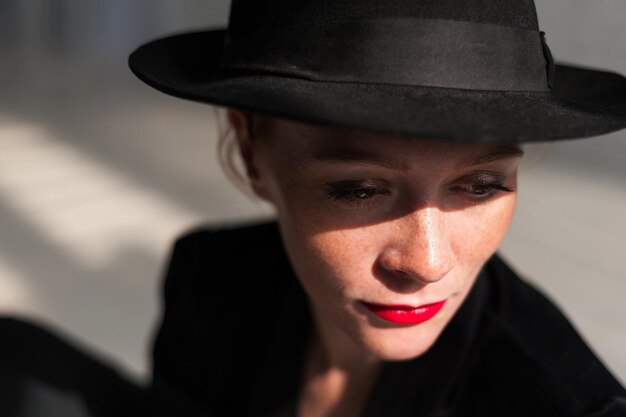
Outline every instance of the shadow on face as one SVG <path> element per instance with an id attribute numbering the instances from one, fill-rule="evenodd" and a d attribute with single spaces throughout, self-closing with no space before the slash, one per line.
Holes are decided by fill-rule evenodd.
<path id="1" fill-rule="evenodd" d="M 483 265 L 494 253 L 509 227 L 515 209 L 518 164 L 523 154 L 521 147 L 474 144 L 458 144 L 305 124 L 289 120 L 265 118 L 256 125 L 254 140 L 242 142 L 252 183 L 257 193 L 275 206 L 284 243 L 295 270 L 314 305 L 321 322 L 326 318 L 327 328 L 341 328 L 351 339 L 386 358 L 407 357 L 423 351 L 431 344 L 460 305 Z M 433 319 L 417 327 L 407 328 L 393 340 L 373 331 L 398 327 L 370 314 L 362 308 L 361 302 L 416 305 L 448 299 L 444 309 Z"/>
<path id="2" fill-rule="evenodd" d="M 443 211 L 462 210 L 477 204 L 483 204 L 514 190 L 518 163 L 524 151 L 517 145 L 504 145 L 462 144 L 389 135 L 308 124 L 280 118 L 261 117 L 254 123 L 255 139 L 246 144 L 249 170 L 261 175 L 250 180 L 264 190 L 263 197 L 280 209 L 280 203 L 287 203 L 291 196 L 304 197 L 317 193 L 319 184 L 322 180 L 328 195 L 336 204 L 336 210 L 352 208 L 367 208 L 381 213 L 381 208 L 389 216 L 400 216 L 420 207 L 435 207 Z M 309 200 L 309 208 L 328 205 Z M 395 210 L 390 210 L 391 202 Z"/>

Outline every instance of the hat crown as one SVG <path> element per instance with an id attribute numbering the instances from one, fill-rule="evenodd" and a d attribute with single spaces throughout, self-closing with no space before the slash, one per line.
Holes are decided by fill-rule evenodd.
<path id="1" fill-rule="evenodd" d="M 390 0 L 386 1 L 376 0 L 261 0 L 232 0 L 229 27 L 230 36 L 243 35 L 260 30 L 265 27 L 272 27 L 285 23 L 294 24 L 316 20 L 346 20 L 384 18 L 406 18 L 451 20 L 492 24 L 527 30 L 538 30 L 537 15 L 534 0 Z"/>
<path id="2" fill-rule="evenodd" d="M 331 0 L 265 0 L 233 0 L 229 28 L 225 41 L 222 68 L 229 70 L 277 74 L 320 81 L 375 83 L 483 90 L 516 91 L 549 91 L 550 60 L 545 53 L 547 49 L 538 30 L 536 13 L 533 0 Z"/>

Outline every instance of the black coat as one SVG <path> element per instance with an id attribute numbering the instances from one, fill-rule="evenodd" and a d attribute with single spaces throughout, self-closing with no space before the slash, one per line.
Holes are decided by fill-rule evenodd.
<path id="1" fill-rule="evenodd" d="M 165 315 L 155 346 L 155 389 L 182 398 L 218 415 L 291 416 L 294 412 L 300 371 L 303 365 L 304 343 L 311 321 L 307 299 L 290 266 L 275 222 L 215 232 L 197 231 L 176 242 L 165 288 Z M 363 417 L 446 416 L 626 416 L 626 392 L 593 354 L 556 307 L 534 288 L 520 279 L 498 256 L 493 256 L 483 269 L 466 301 L 432 348 L 425 354 L 411 361 L 387 363 L 368 401 Z M 233 299 L 248 307 L 233 306 Z M 267 305 L 276 305 L 275 311 L 267 311 Z"/>
<path id="2" fill-rule="evenodd" d="M 275 221 L 238 227 L 195 231 L 178 240 L 173 251 L 164 288 L 164 312 L 154 345 L 154 378 L 149 388 L 134 387 L 106 366 L 95 362 L 92 374 L 83 372 L 73 388 L 65 388 L 72 396 L 92 405 L 85 415 L 94 416 L 113 415 L 104 411 L 104 405 L 115 406 L 118 415 L 294 417 L 306 336 L 312 323 L 307 298 L 289 263 Z M 596 417 L 626 416 L 626 392 L 589 349 L 557 308 L 540 293 L 510 270 L 497 255 L 485 265 L 467 299 L 431 349 L 423 355 L 410 361 L 386 362 L 367 403 L 363 417 L 559 416 Z M 85 394 L 84 382 L 90 375 L 96 380 L 105 376 L 103 388 L 94 398 L 93 388 Z M 61 367 L 71 373 L 75 366 L 67 357 Z M 13 401 L 13 410 L 20 410 L 19 401 Z M 36 372 L 29 371 L 29 379 L 36 379 Z M 25 360 L 25 353 L 13 363 Z"/>

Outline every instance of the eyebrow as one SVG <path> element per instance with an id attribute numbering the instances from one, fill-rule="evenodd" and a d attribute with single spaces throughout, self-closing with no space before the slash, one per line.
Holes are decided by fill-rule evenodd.
<path id="1" fill-rule="evenodd" d="M 408 171 L 407 165 L 397 158 L 383 158 L 379 154 L 361 149 L 343 148 L 319 149 L 308 159 L 312 160 L 330 162 L 359 163 L 367 163 L 402 172 Z M 492 151 L 475 157 L 469 160 L 460 163 L 461 166 L 470 166 L 482 164 L 512 157 L 521 157 L 525 153 L 519 145 L 512 145 L 510 146 L 503 146 Z"/>
<path id="2" fill-rule="evenodd" d="M 408 167 L 398 159 L 394 158 L 389 159 L 383 158 L 378 154 L 361 149 L 335 148 L 325 149 L 315 152 L 310 159 L 318 161 L 333 162 L 358 163 L 368 163 L 399 171 L 407 171 Z"/>
<path id="3" fill-rule="evenodd" d="M 524 155 L 523 149 L 518 145 L 512 145 L 499 148 L 493 151 L 476 157 L 471 160 L 466 166 L 470 166 L 477 165 L 503 159 L 514 157 L 520 157 Z"/>

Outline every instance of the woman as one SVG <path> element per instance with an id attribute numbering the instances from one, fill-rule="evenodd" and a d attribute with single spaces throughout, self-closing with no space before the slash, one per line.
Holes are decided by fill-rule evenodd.
<path id="1" fill-rule="evenodd" d="M 613 73 L 555 65 L 537 23 L 533 1 L 504 2 L 420 0 L 386 2 L 233 0 L 229 29 L 175 36 L 150 43 L 133 52 L 129 65 L 143 81 L 171 95 L 224 106 L 246 171 L 244 177 L 255 195 L 275 206 L 278 221 L 195 231 L 176 242 L 165 286 L 165 311 L 154 349 L 154 378 L 149 397 L 124 391 L 137 416 L 138 402 L 158 415 L 271 416 L 613 416 L 626 415 L 626 392 L 592 353 L 557 309 L 541 294 L 516 276 L 495 253 L 509 226 L 515 206 L 517 171 L 524 143 L 591 136 L 626 128 L 626 80 Z"/>
<path id="2" fill-rule="evenodd" d="M 537 22 L 533 2 L 424 1 L 387 2 L 309 1 L 299 2 L 235 0 L 232 5 L 229 28 L 167 38 L 144 46 L 130 57 L 131 68 L 143 81 L 171 95 L 229 107 L 227 118 L 246 169 L 245 179 L 254 194 L 275 207 L 278 222 L 194 233 L 178 242 L 166 286 L 166 318 L 155 347 L 155 391 L 179 395 L 218 415 L 374 416 L 379 415 L 626 415 L 625 390 L 611 377 L 549 300 L 521 280 L 494 254 L 512 219 L 515 204 L 517 170 L 524 142 L 584 137 L 618 130 L 626 126 L 625 79 L 618 75 L 554 64 Z M 251 320 L 248 311 L 257 311 L 262 324 L 253 335 L 212 332 Z M 185 324 L 193 315 L 206 317 L 198 328 Z M 192 305 L 209 304 L 205 308 L 183 306 L 193 292 Z M 216 300 L 216 294 L 233 294 L 231 301 Z M 247 375 L 253 383 L 242 383 L 241 373 Z M 197 337 L 209 328 L 213 337 Z M 236 401 L 227 399 L 237 389 Z"/>

